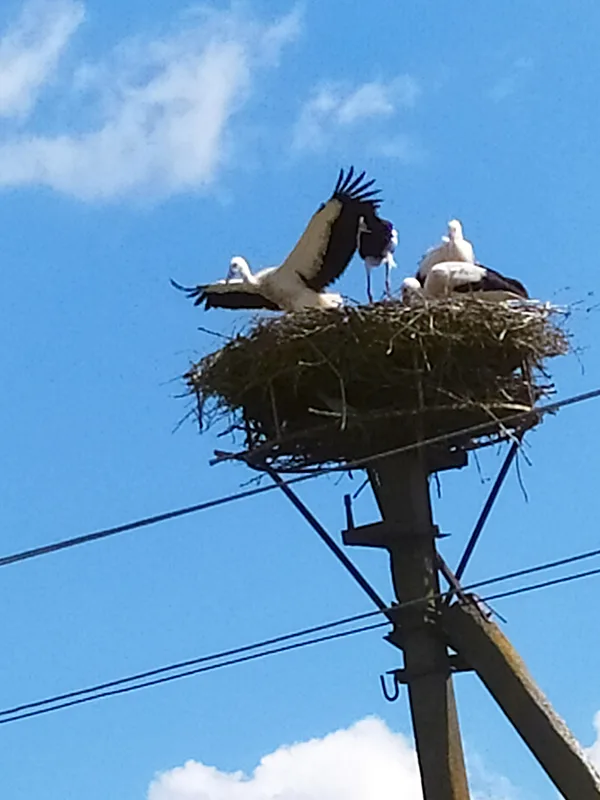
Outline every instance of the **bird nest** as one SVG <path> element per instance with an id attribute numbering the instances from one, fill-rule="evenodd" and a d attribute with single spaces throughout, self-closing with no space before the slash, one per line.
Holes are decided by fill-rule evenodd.
<path id="1" fill-rule="evenodd" d="M 326 311 L 308 310 L 253 322 L 247 331 L 193 365 L 185 377 L 190 392 L 195 396 L 201 428 L 222 423 L 222 433 L 242 437 L 247 456 L 257 465 L 268 463 L 284 469 L 308 468 L 327 463 L 345 463 L 433 438 L 443 439 L 453 448 L 471 448 L 527 430 L 541 421 L 534 405 L 554 390 L 544 367 L 546 359 L 568 352 L 568 339 L 553 307 L 536 303 L 498 303 L 467 297 L 407 307 L 395 301 Z"/>

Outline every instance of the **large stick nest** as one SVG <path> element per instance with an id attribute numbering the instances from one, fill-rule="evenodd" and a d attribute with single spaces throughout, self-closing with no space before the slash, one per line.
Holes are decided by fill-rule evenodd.
<path id="1" fill-rule="evenodd" d="M 554 391 L 544 367 L 545 359 L 568 352 L 568 340 L 551 306 L 532 303 L 498 303 L 466 297 L 407 307 L 395 301 L 329 311 L 308 311 L 255 321 L 246 332 L 192 366 L 185 377 L 190 391 L 197 397 L 200 426 L 224 422 L 224 433 L 241 432 L 244 446 L 256 461 L 291 468 L 350 461 L 437 436 L 447 436 L 454 447 L 474 447 L 537 425 L 540 416 L 531 413 L 517 422 L 506 419 L 533 409 L 537 401 Z M 478 425 L 477 436 L 455 436 L 459 430 Z"/>

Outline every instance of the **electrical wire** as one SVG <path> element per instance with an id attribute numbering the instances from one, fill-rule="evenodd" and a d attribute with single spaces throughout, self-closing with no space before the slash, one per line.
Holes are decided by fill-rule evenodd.
<path id="1" fill-rule="evenodd" d="M 81 535 L 0 557 L 0 567 L 6 566 L 103 539 L 220 506 L 275 490 L 279 487 L 274 484 L 244 490 L 200 503 L 136 520 L 132 522 Z M 285 483 L 289 485 L 313 479 L 322 475 L 359 468 L 373 461 L 384 459 L 420 448 L 442 443 L 455 438 L 483 432 L 489 428 L 489 421 L 447 434 L 437 436 L 407 445 L 395 448 L 339 465 L 328 467 L 289 479 Z M 506 425 L 535 414 L 553 413 L 559 409 L 591 399 L 600 397 L 600 388 L 540 406 L 534 410 L 517 412 L 504 418 L 502 422 Z"/>
<path id="2" fill-rule="evenodd" d="M 158 685 L 194 675 L 211 671 L 226 667 L 301 648 L 320 643 L 344 638 L 389 625 L 389 622 L 380 622 L 341 632 L 327 635 L 270 649 L 255 653 L 184 671 L 175 675 L 168 675 L 150 680 L 131 686 L 124 686 L 77 698 L 49 706 L 52 700 L 40 701 L 39 705 L 43 704 L 47 707 L 39 708 L 10 716 L 1 716 L 9 712 L 0 712 L 0 725 L 44 714 L 111 696 L 123 694 Z"/>
<path id="3" fill-rule="evenodd" d="M 331 641 L 388 626 L 389 621 L 371 624 L 336 633 L 332 633 L 268 649 L 263 648 L 296 638 L 365 620 L 384 613 L 395 612 L 435 599 L 444 599 L 448 592 L 425 598 L 419 598 L 389 607 L 384 610 L 373 610 L 245 646 L 147 671 L 126 677 L 6 709 L 0 711 L 0 725 L 44 714 L 104 698 L 131 692 L 195 675 L 324 642 Z M 480 598 L 484 603 L 523 594 L 593 576 L 600 575 L 600 567 L 594 569 L 515 588 Z M 464 587 L 465 591 L 506 580 L 517 575 L 521 576 L 575 562 L 583 557 L 592 557 L 588 553 L 528 568 L 512 573 L 508 573 Z M 171 675 L 165 674 L 185 667 L 194 667 Z M 590 551 L 595 555 L 599 555 L 600 551 Z M 254 653 L 247 653 L 253 650 L 260 650 Z M 209 660 L 217 663 L 206 664 Z"/>
<path id="4" fill-rule="evenodd" d="M 285 642 L 294 639 L 304 637 L 361 621 L 379 615 L 379 611 L 365 612 L 279 636 L 208 655 L 186 660 L 99 684 L 83 689 L 77 690 L 54 696 L 46 700 L 37 701 L 17 706 L 0 711 L 0 717 L 45 705 L 50 703 L 71 699 L 77 696 L 88 694 L 153 677 L 162 674 L 212 661 L 216 661 Z M 389 608 L 385 607 L 385 611 L 389 612 Z"/>
<path id="5" fill-rule="evenodd" d="M 529 585 L 524 587 L 518 587 L 512 590 L 507 590 L 493 595 L 489 595 L 482 599 L 485 601 L 491 601 L 531 592 L 540 589 L 554 586 L 593 576 L 600 575 L 600 567 L 596 569 L 585 571 L 538 583 Z"/>
<path id="6" fill-rule="evenodd" d="M 494 578 L 484 580 L 470 584 L 468 588 L 472 590 L 478 588 L 534 574 L 543 571 L 569 565 L 592 558 L 600 556 L 600 548 L 599 548 L 560 559 L 505 573 Z"/>

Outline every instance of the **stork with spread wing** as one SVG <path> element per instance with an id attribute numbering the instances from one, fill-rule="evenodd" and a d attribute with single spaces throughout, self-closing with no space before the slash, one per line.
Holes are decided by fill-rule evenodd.
<path id="1" fill-rule="evenodd" d="M 204 308 L 264 309 L 294 311 L 309 308 L 333 308 L 342 306 L 341 295 L 323 291 L 340 277 L 349 264 L 358 246 L 373 257 L 380 257 L 381 264 L 395 244 L 393 225 L 378 217 L 377 211 L 381 202 L 377 197 L 380 190 L 371 188 L 375 179 L 365 181 L 365 171 L 355 177 L 352 166 L 346 175 L 341 169 L 332 196 L 316 212 L 294 248 L 280 266 L 263 269 L 253 274 L 245 258 L 237 257 L 232 258 L 227 278 L 213 283 L 187 288 L 171 281 L 175 287 L 186 292 L 196 305 L 204 304 Z"/>

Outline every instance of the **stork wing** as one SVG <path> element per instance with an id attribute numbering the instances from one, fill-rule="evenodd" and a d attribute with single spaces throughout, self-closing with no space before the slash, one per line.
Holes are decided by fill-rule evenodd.
<path id="1" fill-rule="evenodd" d="M 316 291 L 321 291 L 339 277 L 348 265 L 356 249 L 360 216 L 371 217 L 382 201 L 376 197 L 380 190 L 370 188 L 375 183 L 374 179 L 365 181 L 365 171 L 355 177 L 353 166 L 346 175 L 341 169 L 331 198 L 314 214 L 298 242 L 278 270 L 284 272 L 294 272 L 302 278 L 306 285 Z"/>
<path id="2" fill-rule="evenodd" d="M 283 310 L 279 306 L 261 294 L 251 293 L 241 290 L 236 290 L 224 293 L 207 291 L 204 292 L 203 299 L 205 299 L 205 309 L 214 308 L 243 309 L 265 309 L 277 311 Z"/>
<path id="3" fill-rule="evenodd" d="M 279 306 L 264 296 L 252 290 L 252 286 L 241 280 L 229 281 L 221 281 L 215 284 L 201 285 L 194 287 L 186 287 L 182 286 L 171 279 L 171 284 L 176 288 L 186 293 L 189 299 L 194 299 L 194 305 L 198 306 L 204 304 L 204 309 L 215 308 L 244 309 L 258 309 L 281 310 Z"/>
<path id="4" fill-rule="evenodd" d="M 491 268 L 485 267 L 486 273 L 483 283 L 483 287 L 485 291 L 491 291 L 495 290 L 502 291 L 508 291 L 527 299 L 529 298 L 529 293 L 523 284 L 516 279 L 505 276 Z M 479 263 L 478 266 L 484 266 Z"/>
<path id="5" fill-rule="evenodd" d="M 432 267 L 437 264 L 447 260 L 447 241 L 447 237 L 443 237 L 446 241 L 442 241 L 442 243 L 429 248 L 421 258 L 418 264 L 418 268 L 417 277 L 423 281 Z"/>
<path id="6" fill-rule="evenodd" d="M 184 292 L 189 299 L 195 299 L 194 305 L 200 305 L 204 299 L 203 295 L 204 291 L 207 287 L 200 285 L 193 287 L 186 287 L 178 283 L 172 279 L 170 280 L 171 285 L 178 290 Z"/>

